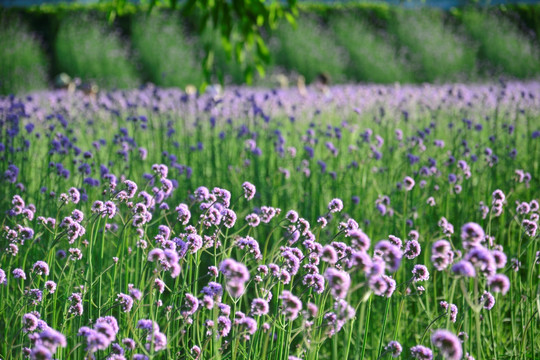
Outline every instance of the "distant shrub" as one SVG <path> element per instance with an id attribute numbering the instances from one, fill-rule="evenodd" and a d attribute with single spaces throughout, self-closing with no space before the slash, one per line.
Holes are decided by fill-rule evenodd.
<path id="1" fill-rule="evenodd" d="M 142 15 L 136 17 L 132 24 L 132 44 L 140 62 L 144 73 L 148 79 L 157 85 L 168 87 L 176 86 L 181 87 L 188 85 L 198 85 L 202 83 L 203 77 L 200 61 L 197 57 L 197 50 L 191 40 L 187 37 L 178 17 L 162 14 L 153 14 L 152 16 Z"/>
<path id="2" fill-rule="evenodd" d="M 540 59 L 538 50 L 534 47 L 530 40 L 513 24 L 509 20 L 473 10 L 468 10 L 463 13 L 463 22 L 469 34 L 479 45 L 480 56 L 494 66 L 495 70 L 501 72 L 520 78 L 524 78 L 536 75 L 540 73 Z"/>
<path id="3" fill-rule="evenodd" d="M 343 17 L 333 17 L 331 24 L 333 29 L 338 43 L 349 52 L 349 60 L 346 71 L 349 78 L 361 81 L 377 83 L 408 82 L 412 81 L 413 77 L 411 72 L 403 58 L 397 55 L 396 49 L 389 40 L 381 35 L 375 33 L 373 29 L 363 21 L 349 16 Z"/>
<path id="4" fill-rule="evenodd" d="M 132 58 L 128 52 L 128 48 L 122 42 L 118 33 L 110 31 L 105 33 L 105 29 L 110 30 L 104 24 L 86 17 L 70 17 L 64 19 L 61 24 L 55 41 L 54 48 L 55 57 L 58 70 L 65 72 L 72 76 L 76 76 L 84 80 L 95 80 L 100 86 L 124 88 L 135 86 L 139 83 Z"/>
<path id="5" fill-rule="evenodd" d="M 9 21 L 0 15 L 0 94 L 6 94 L 13 93 L 17 94 L 27 92 L 33 90 L 46 88 L 47 84 L 47 59 L 38 41 L 25 24 L 18 20 L 13 20 Z"/>
<path id="6" fill-rule="evenodd" d="M 332 36 L 331 32 L 319 25 L 316 20 L 304 17 L 300 17 L 297 21 L 297 27 L 295 30 L 289 23 L 282 23 L 273 34 L 274 37 L 273 52 L 275 64 L 283 67 L 289 70 L 293 70 L 304 76 L 308 83 L 313 82 L 319 74 L 324 73 L 330 76 L 332 82 L 343 82 L 346 78 L 346 65 L 347 61 L 346 54 L 336 43 Z"/>
<path id="7" fill-rule="evenodd" d="M 416 11 L 397 11 L 395 21 L 390 22 L 390 30 L 394 35 L 401 46 L 407 50 L 409 59 L 417 72 L 417 79 L 421 81 L 453 81 L 467 79 L 475 72 L 476 54 L 475 49 L 456 36 L 449 27 L 444 26 L 441 16 L 441 12 Z"/>

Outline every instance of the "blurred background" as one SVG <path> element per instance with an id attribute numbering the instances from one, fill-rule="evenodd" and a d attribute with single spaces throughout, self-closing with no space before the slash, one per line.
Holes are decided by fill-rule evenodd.
<path id="1" fill-rule="evenodd" d="M 338 2 L 328 1 L 297 3 L 298 15 L 293 25 L 283 19 L 275 29 L 261 29 L 270 54 L 264 66 L 265 77 L 256 74 L 250 83 L 256 86 L 287 87 L 313 84 L 366 83 L 411 83 L 484 82 L 499 78 L 536 79 L 540 76 L 540 3 L 531 1 L 510 2 L 506 1 L 472 2 L 444 0 L 421 1 Z M 132 1 L 111 16 L 111 3 L 88 0 L 68 2 L 27 0 L 0 0 L 0 94 L 18 94 L 54 87 L 78 87 L 90 92 L 106 89 L 132 88 L 149 82 L 159 86 L 197 89 L 202 83 L 242 84 L 246 83 L 246 68 L 256 54 L 248 52 L 241 54 L 245 61 L 241 62 L 231 52 L 239 41 L 234 25 L 229 41 L 223 42 L 219 31 L 210 23 L 201 29 L 201 18 L 195 13 L 188 16 L 165 7 L 156 7 L 150 13 L 144 5 Z M 213 59 L 205 74 L 202 63 L 207 61 L 209 52 Z"/>

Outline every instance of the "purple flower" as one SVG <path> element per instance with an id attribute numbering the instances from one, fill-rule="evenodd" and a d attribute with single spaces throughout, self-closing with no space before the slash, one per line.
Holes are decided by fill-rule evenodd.
<path id="1" fill-rule="evenodd" d="M 49 274 L 49 267 L 47 263 L 43 261 L 37 261 L 33 266 L 33 271 L 38 275 L 43 275 L 48 276 Z"/>
<path id="2" fill-rule="evenodd" d="M 349 289 L 351 282 L 350 275 L 346 272 L 332 268 L 328 268 L 325 272 L 324 276 L 328 283 L 332 296 L 336 298 L 345 298 Z"/>
<path id="3" fill-rule="evenodd" d="M 286 215 L 286 219 L 290 221 L 292 223 L 296 223 L 298 221 L 299 217 L 298 213 L 297 212 L 293 210 L 289 210 Z"/>
<path id="4" fill-rule="evenodd" d="M 282 311 L 287 319 L 292 321 L 296 319 L 302 309 L 302 303 L 300 299 L 292 294 L 290 291 L 284 290 L 279 298 L 282 300 Z"/>
<path id="5" fill-rule="evenodd" d="M 16 268 L 15 270 L 14 268 L 13 272 L 14 278 L 19 278 L 25 280 L 26 280 L 26 276 L 25 272 L 21 269 L 20 268 Z"/>
<path id="6" fill-rule="evenodd" d="M 421 281 L 425 281 L 429 280 L 429 272 L 426 266 L 422 265 L 415 265 L 412 271 L 412 273 L 414 276 L 413 281 L 416 282 Z"/>
<path id="7" fill-rule="evenodd" d="M 229 318 L 225 316 L 219 316 L 217 320 L 217 324 L 218 332 L 221 337 L 226 337 L 229 333 L 231 329 L 232 324 Z"/>
<path id="8" fill-rule="evenodd" d="M 361 251 L 366 251 L 369 249 L 370 245 L 371 242 L 369 237 L 362 231 L 358 229 L 359 230 L 352 230 L 348 231 L 348 236 L 350 237 L 351 241 L 351 246 L 355 249 Z"/>
<path id="9" fill-rule="evenodd" d="M 0 269 L 0 284 L 4 284 L 5 283 L 7 278 L 4 270 Z"/>
<path id="10" fill-rule="evenodd" d="M 428 348 L 421 345 L 416 345 L 410 349 L 411 353 L 411 356 L 416 359 L 423 360 L 432 360 L 433 358 L 433 354 L 432 350 Z"/>
<path id="11" fill-rule="evenodd" d="M 454 360 L 459 360 L 462 358 L 463 352 L 461 343 L 456 335 L 449 331 L 440 329 L 435 331 L 431 338 L 433 343 L 447 359 Z"/>
<path id="12" fill-rule="evenodd" d="M 241 330 L 242 331 L 247 333 L 244 338 L 247 340 L 251 337 L 249 336 L 252 335 L 256 332 L 257 328 L 257 322 L 255 319 L 246 316 L 239 321 L 238 324 Z"/>
<path id="13" fill-rule="evenodd" d="M 343 207 L 343 203 L 341 199 L 337 198 L 334 199 L 329 202 L 328 207 L 328 208 L 331 213 L 339 212 L 342 211 Z"/>
<path id="14" fill-rule="evenodd" d="M 490 292 L 486 291 L 485 290 L 480 299 L 480 303 L 481 303 L 484 309 L 490 310 L 494 307 L 495 303 L 495 299 L 493 295 Z"/>
<path id="15" fill-rule="evenodd" d="M 487 283 L 491 290 L 495 292 L 499 292 L 505 295 L 508 291 L 510 287 L 510 282 L 507 276 L 503 274 L 495 274 L 490 276 L 489 276 L 487 280 Z"/>
<path id="16" fill-rule="evenodd" d="M 40 343 L 54 353 L 58 346 L 65 347 L 67 346 L 66 338 L 63 334 L 49 327 L 48 327 L 39 334 Z"/>
<path id="17" fill-rule="evenodd" d="M 31 332 L 35 331 L 38 327 L 38 319 L 35 315 L 31 313 L 26 313 L 28 314 L 23 315 L 23 330 L 26 332 Z"/>
<path id="18" fill-rule="evenodd" d="M 256 193 L 256 187 L 252 184 L 246 181 L 242 185 L 243 190 L 244 188 L 244 194 L 245 198 L 249 201 L 253 199 Z"/>
<path id="19" fill-rule="evenodd" d="M 483 241 L 485 237 L 485 233 L 481 226 L 477 223 L 469 222 L 462 226 L 461 233 L 461 237 L 464 242 L 472 244 L 478 244 Z"/>
<path id="20" fill-rule="evenodd" d="M 385 346 L 385 351 L 389 352 L 393 358 L 399 357 L 402 352 L 403 349 L 400 343 L 396 341 L 390 341 L 386 347 Z"/>
<path id="21" fill-rule="evenodd" d="M 395 272 L 399 268 L 403 254 L 403 252 L 396 246 L 387 240 L 381 240 L 376 244 L 375 249 L 379 254 L 380 252 L 381 257 L 385 262 L 390 272 Z"/>
<path id="22" fill-rule="evenodd" d="M 221 262 L 219 269 L 225 276 L 229 281 L 242 282 L 247 282 L 250 277 L 247 267 L 243 264 L 231 258 L 229 258 Z"/>
<path id="23" fill-rule="evenodd" d="M 410 191 L 414 188 L 415 182 L 411 177 L 407 176 L 406 176 L 403 181 L 403 184 L 406 191 Z"/>
<path id="24" fill-rule="evenodd" d="M 46 347 L 42 345 L 38 344 L 33 348 L 31 350 L 30 355 L 30 359 L 35 360 L 48 360 L 52 359 L 53 353 Z"/>
<path id="25" fill-rule="evenodd" d="M 256 316 L 260 316 L 268 314 L 269 310 L 269 306 L 268 302 L 264 299 L 260 298 L 257 298 L 252 301 L 251 306 L 251 310 L 252 314 Z"/>
<path id="26" fill-rule="evenodd" d="M 117 300 L 121 306 L 123 312 L 130 312 L 132 308 L 134 302 L 132 297 L 128 295 L 123 293 L 119 293 L 117 296 Z"/>
<path id="27" fill-rule="evenodd" d="M 413 259 L 420 255 L 421 251 L 421 247 L 419 243 L 416 239 L 413 239 L 408 241 L 407 240 L 404 251 L 404 256 L 408 259 Z"/>
<path id="28" fill-rule="evenodd" d="M 455 274 L 467 277 L 474 277 L 476 276 L 476 272 L 474 266 L 469 261 L 463 260 L 461 260 L 452 266 L 452 270 Z"/>

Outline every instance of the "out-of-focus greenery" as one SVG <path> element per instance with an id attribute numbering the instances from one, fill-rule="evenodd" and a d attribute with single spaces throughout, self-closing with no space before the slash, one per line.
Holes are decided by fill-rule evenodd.
<path id="1" fill-rule="evenodd" d="M 473 10 L 463 12 L 463 23 L 469 34 L 479 45 L 480 57 L 494 66 L 496 71 L 502 72 L 520 78 L 524 78 L 540 74 L 540 60 L 538 48 L 535 48 L 530 39 L 520 32 L 519 29 L 506 19 L 500 17 L 496 17 Z"/>
<path id="2" fill-rule="evenodd" d="M 224 35 L 217 19 L 206 18 L 195 8 L 192 15 L 159 7 L 148 14 L 148 6 L 126 6 L 122 13 L 113 13 L 111 3 L 94 5 L 47 5 L 25 9 L 1 9 L 4 18 L 21 18 L 28 27 L 19 27 L 3 21 L 2 28 L 7 35 L 1 38 L 3 62 L 16 65 L 26 70 L 11 71 L 13 65 L 3 65 L 2 91 L 22 93 L 28 88 L 42 88 L 62 71 L 85 80 L 95 80 L 103 87 L 131 87 L 150 81 L 162 86 L 185 86 L 189 83 L 202 88 L 207 82 L 221 82 L 225 84 L 239 84 L 249 82 L 256 85 L 275 85 L 282 82 L 271 76 L 261 80 L 263 74 L 303 75 L 308 83 L 315 81 L 320 74 L 327 74 L 333 83 L 348 82 L 403 83 L 463 81 L 481 81 L 497 76 L 532 78 L 540 75 L 539 43 L 538 38 L 540 23 L 534 14 L 540 14 L 540 5 L 490 7 L 482 11 L 463 8 L 446 11 L 425 8 L 410 10 L 384 4 L 301 4 L 296 27 L 283 20 L 275 30 L 266 22 L 259 30 L 264 38 L 260 44 L 253 37 L 254 46 L 246 46 L 241 22 L 233 24 L 229 35 Z M 113 14 L 114 21 L 107 21 L 107 14 Z M 15 52 L 27 60 L 16 60 Z M 43 53 L 36 39 L 43 42 Z M 264 51 L 266 44 L 270 44 L 270 51 Z M 261 60 L 261 56 L 267 57 L 267 63 Z M 17 85 L 11 79 L 19 79 Z"/>
<path id="3" fill-rule="evenodd" d="M 76 76 L 86 80 L 92 80 L 103 86 L 110 87 L 126 88 L 136 86 L 139 82 L 135 69 L 133 58 L 128 51 L 128 47 L 124 45 L 118 33 L 112 31 L 103 24 L 86 16 L 81 17 L 66 17 L 60 26 L 54 45 L 54 54 L 58 69 L 72 76 Z"/>
<path id="4" fill-rule="evenodd" d="M 321 74 L 328 74 L 333 82 L 340 82 L 346 80 L 346 71 L 347 55 L 345 51 L 337 45 L 330 32 L 321 26 L 316 19 L 312 19 L 307 17 L 302 17 L 298 19 L 296 28 L 287 23 L 282 23 L 275 32 L 272 54 L 274 58 L 275 64 L 297 72 L 305 77 L 307 82 L 312 82 Z"/>
<path id="5" fill-rule="evenodd" d="M 414 81 L 414 76 L 410 70 L 409 65 L 404 62 L 402 57 L 396 53 L 396 49 L 386 34 L 378 34 L 365 22 L 357 19 L 351 16 L 332 18 L 332 26 L 337 42 L 349 53 L 349 60 L 346 71 L 347 73 L 347 78 L 362 81 L 377 83 L 408 82 Z"/>
<path id="6" fill-rule="evenodd" d="M 133 20 L 131 41 L 138 59 L 142 66 L 142 71 L 148 80 L 158 85 L 166 87 L 184 87 L 188 85 L 198 85 L 204 80 L 194 40 L 188 38 L 178 16 L 161 14 L 153 16 L 140 15 Z"/>
<path id="7" fill-rule="evenodd" d="M 0 94 L 17 93 L 22 93 L 37 89 L 45 88 L 47 83 L 47 68 L 48 62 L 39 42 L 24 23 L 19 20 L 9 20 L 5 17 L 0 15 Z"/>
<path id="8" fill-rule="evenodd" d="M 399 11 L 395 13 L 396 19 L 390 23 L 390 31 L 397 39 L 401 47 L 407 51 L 407 55 L 414 67 L 417 80 L 430 82 L 437 81 L 447 81 L 469 79 L 471 74 L 474 74 L 475 66 L 475 49 L 454 34 L 451 28 L 444 25 L 441 16 L 441 12 L 429 11 L 422 12 L 412 11 Z"/>

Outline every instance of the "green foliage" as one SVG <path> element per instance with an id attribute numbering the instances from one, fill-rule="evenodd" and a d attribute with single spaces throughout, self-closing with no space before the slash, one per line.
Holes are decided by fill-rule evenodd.
<path id="1" fill-rule="evenodd" d="M 316 79 L 318 75 L 324 73 L 330 76 L 333 82 L 341 82 L 346 80 L 346 64 L 347 60 L 345 52 L 335 42 L 330 32 L 322 27 L 316 20 L 306 17 L 302 17 L 297 20 L 297 26 L 293 27 L 292 25 L 285 23 L 280 24 L 274 33 L 273 53 L 275 64 L 282 66 L 290 71 L 295 71 L 304 76 L 307 82 L 310 83 Z"/>
<path id="2" fill-rule="evenodd" d="M 413 81 L 413 75 L 402 57 L 396 54 L 396 49 L 388 38 L 374 32 L 374 29 L 364 22 L 356 19 L 351 16 L 333 18 L 332 25 L 337 42 L 348 51 L 350 59 L 347 68 L 347 72 L 348 78 L 362 81 L 378 83 L 409 82 Z"/>
<path id="3" fill-rule="evenodd" d="M 157 85 L 167 87 L 184 87 L 189 84 L 199 86 L 203 81 L 203 76 L 194 40 L 188 38 L 177 15 L 152 14 L 150 15 L 140 15 L 133 20 L 131 38 L 133 47 L 142 66 L 142 70 L 148 79 Z"/>
<path id="4" fill-rule="evenodd" d="M 540 74 L 540 59 L 538 49 L 534 47 L 530 40 L 514 26 L 511 22 L 506 19 L 473 10 L 468 10 L 463 13 L 462 19 L 470 37 L 474 39 L 479 45 L 480 57 L 486 60 L 495 67 L 495 71 L 505 73 L 520 78 L 524 78 Z"/>
<path id="5" fill-rule="evenodd" d="M 399 11 L 395 12 L 396 20 L 391 22 L 390 29 L 399 43 L 407 52 L 412 65 L 417 72 L 417 80 L 422 81 L 447 81 L 468 79 L 475 69 L 475 49 L 454 34 L 450 28 L 444 25 L 441 16 L 441 12 L 429 11 L 418 11 Z"/>
<path id="6" fill-rule="evenodd" d="M 47 60 L 39 42 L 30 32 L 27 26 L 19 20 L 9 21 L 0 14 L 0 94 L 17 93 L 21 93 L 33 90 L 46 88 L 47 84 Z"/>
<path id="7" fill-rule="evenodd" d="M 65 18 L 61 24 L 54 45 L 54 53 L 58 70 L 65 72 L 72 76 L 80 77 L 83 81 L 90 80 L 96 81 L 100 86 L 124 88 L 135 86 L 139 83 L 132 58 L 128 52 L 127 47 L 122 44 L 119 34 L 111 31 L 105 32 L 106 27 L 101 23 L 86 16 Z"/>

